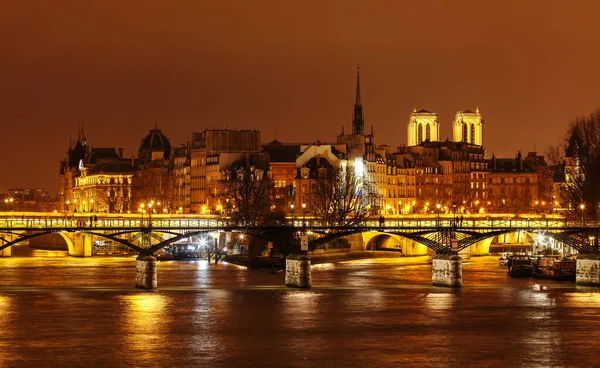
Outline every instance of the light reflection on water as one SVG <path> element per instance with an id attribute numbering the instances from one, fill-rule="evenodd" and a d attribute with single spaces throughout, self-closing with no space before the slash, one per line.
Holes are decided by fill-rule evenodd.
<path id="1" fill-rule="evenodd" d="M 507 365 L 530 368 L 597 366 L 595 345 L 600 329 L 600 291 L 568 284 L 507 277 L 505 268 L 497 267 L 497 257 L 475 258 L 463 266 L 464 288 L 456 290 L 431 286 L 431 266 L 426 260 L 404 259 L 356 261 L 312 267 L 313 288 L 309 290 L 288 289 L 283 286 L 284 273 L 250 270 L 227 264 L 209 264 L 205 261 L 158 262 L 159 290 L 151 292 L 134 289 L 135 260 L 129 257 L 70 258 L 57 256 L 32 258 L 27 254 L 0 260 L 0 366 L 14 367 L 51 366 L 117 366 L 306 367 L 458 367 L 495 367 Z"/>

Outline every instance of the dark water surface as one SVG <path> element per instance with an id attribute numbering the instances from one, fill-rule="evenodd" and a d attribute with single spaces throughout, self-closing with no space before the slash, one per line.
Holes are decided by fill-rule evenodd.
<path id="1" fill-rule="evenodd" d="M 160 261 L 158 271 L 159 290 L 153 292 L 134 290 L 135 258 L 70 258 L 63 252 L 35 251 L 25 247 L 15 247 L 11 258 L 0 259 L 0 367 L 433 367 L 600 367 L 600 289 L 579 287 L 567 282 L 507 278 L 505 269 L 497 266 L 497 257 L 474 258 L 463 265 L 464 288 L 457 290 L 431 286 L 431 266 L 423 263 L 427 258 L 384 259 L 312 266 L 313 288 L 309 291 L 283 288 L 284 274 L 242 268 L 229 264 L 209 265 L 204 261 Z"/>

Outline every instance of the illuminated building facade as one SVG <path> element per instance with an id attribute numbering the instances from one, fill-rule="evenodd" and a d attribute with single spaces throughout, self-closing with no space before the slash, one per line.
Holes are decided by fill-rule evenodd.
<path id="1" fill-rule="evenodd" d="M 434 142 L 435 141 L 439 141 L 440 135 L 439 129 L 440 128 L 437 114 L 424 109 L 417 111 L 415 107 L 409 118 L 407 129 L 407 136 L 408 146 L 414 146 L 422 143 L 426 141 Z"/>
<path id="2" fill-rule="evenodd" d="M 177 213 L 189 213 L 191 201 L 190 194 L 190 182 L 191 178 L 190 169 L 190 158 L 188 144 L 183 144 L 173 150 L 173 170 L 175 187 L 174 200 L 174 207 Z"/>
<path id="3" fill-rule="evenodd" d="M 93 148 L 80 163 L 78 170 L 78 175 L 74 176 L 73 196 L 69 203 L 69 210 L 73 212 L 125 213 L 132 210 L 132 181 L 135 171 L 133 160 L 122 159 L 122 150 L 118 152 L 113 148 Z"/>
<path id="4" fill-rule="evenodd" d="M 133 209 L 137 211 L 144 204 L 154 201 L 152 212 L 157 213 L 169 213 L 176 212 L 177 208 L 177 195 L 171 144 L 169 140 L 156 125 L 142 140 L 138 152 L 138 157 L 135 161 L 135 174 L 133 178 L 132 189 L 132 197 Z"/>
<path id="5" fill-rule="evenodd" d="M 541 198 L 539 190 L 539 182 L 540 176 L 531 163 L 524 159 L 519 151 L 516 158 L 512 159 L 500 158 L 492 157 L 490 161 L 489 185 L 490 191 L 489 201 L 482 201 L 480 204 L 481 208 L 490 207 L 493 212 L 512 213 L 526 212 L 532 210 L 539 213 L 547 213 L 551 211 L 552 207 L 551 201 Z"/>
<path id="6" fill-rule="evenodd" d="M 483 145 L 483 130 L 484 122 L 477 106 L 475 112 L 470 110 L 460 111 L 456 113 L 454 121 L 452 125 L 453 135 L 453 142 L 463 142 L 481 146 Z"/>
<path id="7" fill-rule="evenodd" d="M 199 133 L 192 133 L 189 141 L 190 157 L 190 213 L 210 213 L 215 210 L 217 205 L 222 205 L 219 190 L 219 182 L 222 178 L 221 171 L 238 158 L 245 153 L 259 152 L 261 148 L 260 141 L 260 131 L 254 130 L 207 129 Z"/>

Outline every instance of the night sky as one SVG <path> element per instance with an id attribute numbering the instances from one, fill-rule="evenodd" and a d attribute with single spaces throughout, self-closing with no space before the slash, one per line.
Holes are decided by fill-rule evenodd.
<path id="1" fill-rule="evenodd" d="M 188 133 L 214 127 L 261 130 L 263 143 L 276 138 L 284 142 L 334 141 L 343 124 L 350 133 L 355 91 L 356 64 L 360 63 L 366 132 L 374 125 L 376 143 L 397 146 L 406 143 L 406 123 L 414 105 L 439 113 L 442 137 L 451 137 L 451 124 L 455 111 L 479 107 L 485 119 L 484 140 L 488 156 L 515 157 L 517 150 L 542 152 L 561 138 L 570 119 L 600 107 L 600 71 L 598 60 L 600 2 L 594 1 L 305 1 L 186 1 L 31 0 L 2 2 L 0 6 L 0 116 L 2 139 L 0 193 L 11 187 L 44 187 L 56 193 L 60 160 L 64 158 L 71 136 L 75 137 L 81 119 L 91 147 L 124 147 L 126 156 L 131 156 L 156 120 L 173 145 L 183 143 Z"/>

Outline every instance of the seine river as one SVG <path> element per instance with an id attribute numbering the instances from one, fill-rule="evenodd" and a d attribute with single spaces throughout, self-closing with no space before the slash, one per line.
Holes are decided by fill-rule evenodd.
<path id="1" fill-rule="evenodd" d="M 598 367 L 600 336 L 600 289 L 576 286 L 572 283 L 509 278 L 493 256 L 469 260 L 463 264 L 464 288 L 457 290 L 431 286 L 431 267 L 425 258 L 381 259 L 312 266 L 313 288 L 309 290 L 288 289 L 283 286 L 285 274 L 243 268 L 229 264 L 209 265 L 204 261 L 168 261 L 158 263 L 159 290 L 152 292 L 137 290 L 132 286 L 135 278 L 135 260 L 131 257 L 70 258 L 63 252 L 38 251 L 15 246 L 12 258 L 0 259 L 0 367 L 399 367 Z"/>

